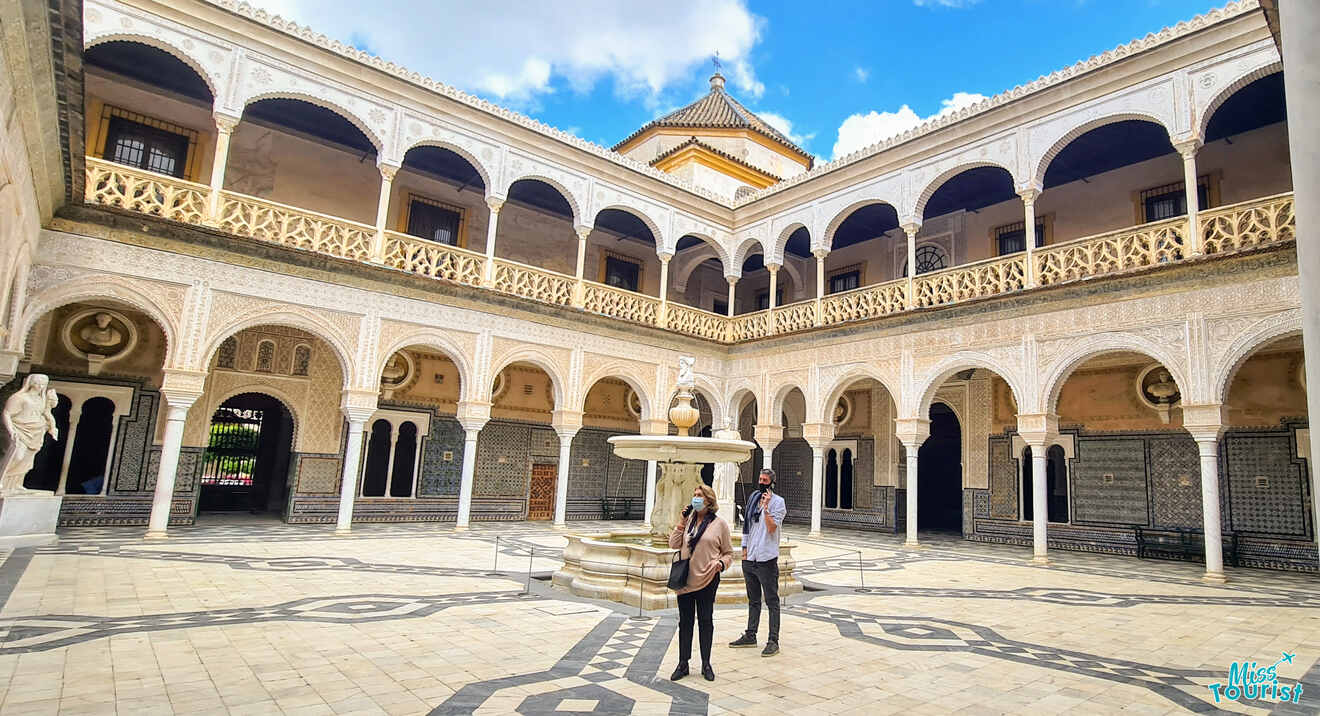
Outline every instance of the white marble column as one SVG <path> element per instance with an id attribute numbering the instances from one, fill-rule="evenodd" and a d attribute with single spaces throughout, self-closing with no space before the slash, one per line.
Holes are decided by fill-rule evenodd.
<path id="1" fill-rule="evenodd" d="M 1223 566 L 1222 523 L 1219 488 L 1219 439 L 1221 431 L 1211 428 L 1191 429 L 1193 437 L 1196 441 L 1200 458 L 1201 486 L 1205 556 L 1205 571 L 1203 581 L 1214 583 L 1224 583 L 1226 579 Z"/>
<path id="2" fill-rule="evenodd" d="M 345 457 L 342 472 L 340 498 L 337 516 L 335 534 L 344 535 L 350 534 L 358 479 L 360 469 L 365 430 L 372 411 L 344 410 L 348 422 Z"/>
<path id="3" fill-rule="evenodd" d="M 906 308 L 911 309 L 916 307 L 915 278 L 916 272 L 915 261 L 916 235 L 921 225 L 909 222 L 902 227 L 906 235 L 907 265 Z"/>
<path id="4" fill-rule="evenodd" d="M 475 472 L 478 439 L 480 431 L 480 426 L 471 426 L 464 424 L 465 435 L 461 469 L 461 478 L 456 529 L 460 531 L 468 529 L 470 522 L 471 506 Z"/>
<path id="5" fill-rule="evenodd" d="M 726 275 L 726 280 L 728 284 L 727 305 L 727 316 L 731 318 L 735 315 L 735 290 L 739 277 Z"/>
<path id="6" fill-rule="evenodd" d="M 557 478 L 556 483 L 554 522 L 554 527 L 561 528 L 565 526 L 566 520 L 566 507 L 570 469 L 572 440 L 576 433 L 577 429 L 567 430 L 562 428 L 559 432 L 560 447 Z"/>
<path id="7" fill-rule="evenodd" d="M 644 524 L 650 528 L 652 513 L 654 508 L 657 473 L 657 463 L 653 460 L 648 460 L 646 464 L 646 481 L 644 515 Z"/>
<path id="8" fill-rule="evenodd" d="M 1048 445 L 1044 443 L 1029 444 L 1031 451 L 1032 478 L 1033 540 L 1033 562 L 1040 564 L 1048 564 L 1047 523 L 1048 516 L 1047 455 Z"/>
<path id="9" fill-rule="evenodd" d="M 157 477 L 145 539 L 162 539 L 166 537 L 176 478 L 184 428 L 188 410 L 200 395 L 168 393 L 162 392 L 166 405 L 166 422 Z"/>
<path id="10" fill-rule="evenodd" d="M 920 443 L 908 443 L 904 443 L 906 463 L 905 500 L 906 526 L 905 547 L 915 547 L 919 545 L 918 538 L 918 458 Z"/>
<path id="11" fill-rule="evenodd" d="M 1307 121 L 1296 121 L 1288 124 L 1288 133 L 1297 235 L 1310 237 L 1320 218 L 1320 163 L 1313 160 L 1320 155 L 1320 139 Z M 1303 330 L 1304 358 L 1308 385 L 1320 386 L 1320 246 L 1313 241 L 1297 241 L 1296 248 Z M 1313 117 L 1320 111 L 1320 93 L 1314 89 L 1320 85 L 1320 42 L 1283 42 L 1284 79 L 1287 110 L 1292 117 Z M 1280 24 L 1297 38 L 1320 37 L 1320 6 L 1310 0 L 1279 0 Z M 1308 461 L 1310 466 L 1314 524 L 1320 525 L 1320 472 Z M 1313 389 L 1308 392 L 1308 414 L 1320 416 L 1320 390 Z M 1311 461 L 1320 456 L 1320 430 L 1310 430 L 1309 438 Z M 1316 529 L 1315 538 L 1320 545 L 1320 529 Z"/>
<path id="12" fill-rule="evenodd" d="M 816 308 L 815 325 L 819 326 L 823 324 L 823 299 L 825 291 L 825 284 L 824 261 L 830 250 L 823 248 L 815 248 L 812 252 L 815 259 L 816 281 Z"/>
<path id="13" fill-rule="evenodd" d="M 489 214 L 485 252 L 485 263 L 484 284 L 489 287 L 494 283 L 494 266 L 496 237 L 499 214 L 505 199 L 489 196 L 485 199 L 489 209 Z"/>
<path id="14" fill-rule="evenodd" d="M 773 312 L 777 305 L 776 295 L 777 293 L 777 274 L 780 268 L 780 264 L 767 264 L 767 269 L 769 273 L 769 283 L 768 310 Z"/>
<path id="15" fill-rule="evenodd" d="M 819 536 L 821 528 L 821 518 L 823 503 L 823 490 L 824 460 L 825 446 L 811 446 L 812 454 L 811 514 L 810 529 L 810 536 Z"/>
<path id="16" fill-rule="evenodd" d="M 232 132 L 239 122 L 239 118 L 216 114 L 214 118 L 216 125 L 216 144 L 214 149 L 206 218 L 206 224 L 213 226 L 218 225 L 220 219 L 221 195 L 223 189 Z"/>
<path id="17" fill-rule="evenodd" d="M 591 227 L 580 226 L 575 228 L 578 239 L 577 248 L 575 282 L 573 305 L 580 308 L 584 305 L 584 293 L 585 289 L 584 282 L 585 258 L 587 247 L 587 238 L 591 231 Z"/>
<path id="18" fill-rule="evenodd" d="M 669 282 L 669 263 L 673 256 L 673 253 L 658 253 L 661 264 L 660 269 L 660 278 L 659 295 L 660 305 L 657 314 L 657 325 L 663 327 L 667 325 L 668 290 Z"/>
<path id="19" fill-rule="evenodd" d="M 386 228 L 390 203 L 392 183 L 399 167 L 387 164 L 380 164 L 378 168 L 381 176 L 381 181 L 375 225 L 375 234 L 372 247 L 372 260 L 378 262 L 383 261 L 385 250 L 385 241 L 384 232 Z"/>
<path id="20" fill-rule="evenodd" d="M 1203 250 L 1198 218 L 1199 204 L 1198 200 L 1197 181 L 1196 154 L 1201 144 L 1200 140 L 1191 140 L 1177 144 L 1177 148 L 1183 160 L 1185 189 L 1185 197 L 1189 232 L 1184 243 L 1187 252 L 1192 256 L 1202 255 Z"/>
<path id="21" fill-rule="evenodd" d="M 1034 258 L 1034 253 L 1037 241 L 1035 233 L 1035 216 L 1034 203 L 1040 192 L 1034 189 L 1026 189 L 1018 193 L 1024 204 L 1024 229 L 1026 273 L 1025 278 L 1027 288 L 1034 288 L 1037 284 L 1037 273 Z"/>
<path id="22" fill-rule="evenodd" d="M 77 434 L 84 400 L 80 400 L 72 405 L 69 415 L 68 426 L 65 438 L 66 442 L 56 495 L 66 494 L 69 466 Z M 103 484 L 109 480 L 109 472 L 106 472 Z M 111 441 L 109 450 L 113 453 L 113 441 Z M 118 421 L 112 417 L 112 424 Z"/>

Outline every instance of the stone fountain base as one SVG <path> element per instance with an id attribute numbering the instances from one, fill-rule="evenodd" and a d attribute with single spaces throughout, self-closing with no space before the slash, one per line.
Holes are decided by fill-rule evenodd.
<path id="1" fill-rule="evenodd" d="M 676 594 L 666 586 L 675 551 L 665 546 L 651 546 L 649 531 L 639 530 L 566 535 L 568 543 L 563 552 L 564 566 L 553 575 L 552 583 L 577 596 L 614 601 L 646 610 L 673 608 L 677 606 Z M 716 601 L 722 604 L 743 603 L 747 601 L 740 560 L 736 559 L 731 567 L 722 573 Z M 780 544 L 780 597 L 801 593 L 804 587 L 794 577 L 793 544 Z M 734 534 L 734 556 L 740 553 L 740 534 Z M 615 541 L 622 539 L 634 539 L 646 544 Z"/>

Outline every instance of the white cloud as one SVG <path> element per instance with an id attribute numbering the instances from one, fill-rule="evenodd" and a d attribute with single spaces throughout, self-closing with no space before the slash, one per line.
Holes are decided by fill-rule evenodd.
<path id="1" fill-rule="evenodd" d="M 256 4 L 322 32 L 447 83 L 514 103 L 533 102 L 537 96 L 552 92 L 558 79 L 575 91 L 587 91 L 599 81 L 611 78 L 622 95 L 654 98 L 664 90 L 689 79 L 718 51 L 733 89 L 752 97 L 760 97 L 765 90 L 749 60 L 749 53 L 761 38 L 764 20 L 752 14 L 743 0 L 677 0 L 665 3 L 619 3 L 602 0 L 561 0 L 544 3 L 518 3 L 515 10 L 500 4 L 447 0 L 419 3 L 406 0 L 377 0 L 363 3 L 346 0 L 255 0 Z"/>
<path id="2" fill-rule="evenodd" d="M 914 5 L 921 7 L 936 7 L 963 8 L 972 6 L 980 2 L 980 0 L 913 0 Z"/>
<path id="3" fill-rule="evenodd" d="M 761 111 L 757 111 L 755 114 L 772 127 L 780 132 L 798 146 L 802 146 L 816 136 L 816 133 L 800 134 L 793 133 L 793 123 L 782 115 L 773 112 Z"/>
<path id="4" fill-rule="evenodd" d="M 870 73 L 868 69 L 859 66 L 854 68 L 854 75 L 857 81 L 864 84 L 868 81 Z"/>
<path id="5" fill-rule="evenodd" d="M 845 119 L 838 129 L 838 137 L 833 148 L 833 155 L 835 159 L 913 128 L 932 118 L 950 113 L 984 100 L 986 96 L 976 93 L 956 92 L 953 96 L 942 101 L 940 111 L 927 117 L 921 117 L 905 103 L 895 112 L 877 112 L 873 110 L 865 114 L 854 114 Z"/>

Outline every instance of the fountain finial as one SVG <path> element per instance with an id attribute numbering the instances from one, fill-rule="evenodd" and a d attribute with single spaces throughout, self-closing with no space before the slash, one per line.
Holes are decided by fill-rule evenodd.
<path id="1" fill-rule="evenodd" d="M 693 372 L 694 358 L 689 356 L 681 356 L 678 361 L 678 373 L 676 403 L 669 410 L 670 421 L 675 425 L 679 436 L 688 436 L 690 428 L 698 421 L 700 414 L 698 410 L 691 405 L 695 383 Z"/>

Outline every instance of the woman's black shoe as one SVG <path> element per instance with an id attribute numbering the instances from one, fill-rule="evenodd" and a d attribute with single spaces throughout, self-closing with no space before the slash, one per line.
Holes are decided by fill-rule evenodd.
<path id="1" fill-rule="evenodd" d="M 715 681 L 715 676 L 714 672 L 712 668 L 709 664 L 705 664 L 702 668 L 702 674 L 706 681 Z"/>
<path id="2" fill-rule="evenodd" d="M 689 671 L 688 665 L 685 663 L 680 663 L 672 673 L 670 678 L 672 681 L 676 681 L 688 675 Z M 713 679 L 713 674 L 711 678 Z"/>

